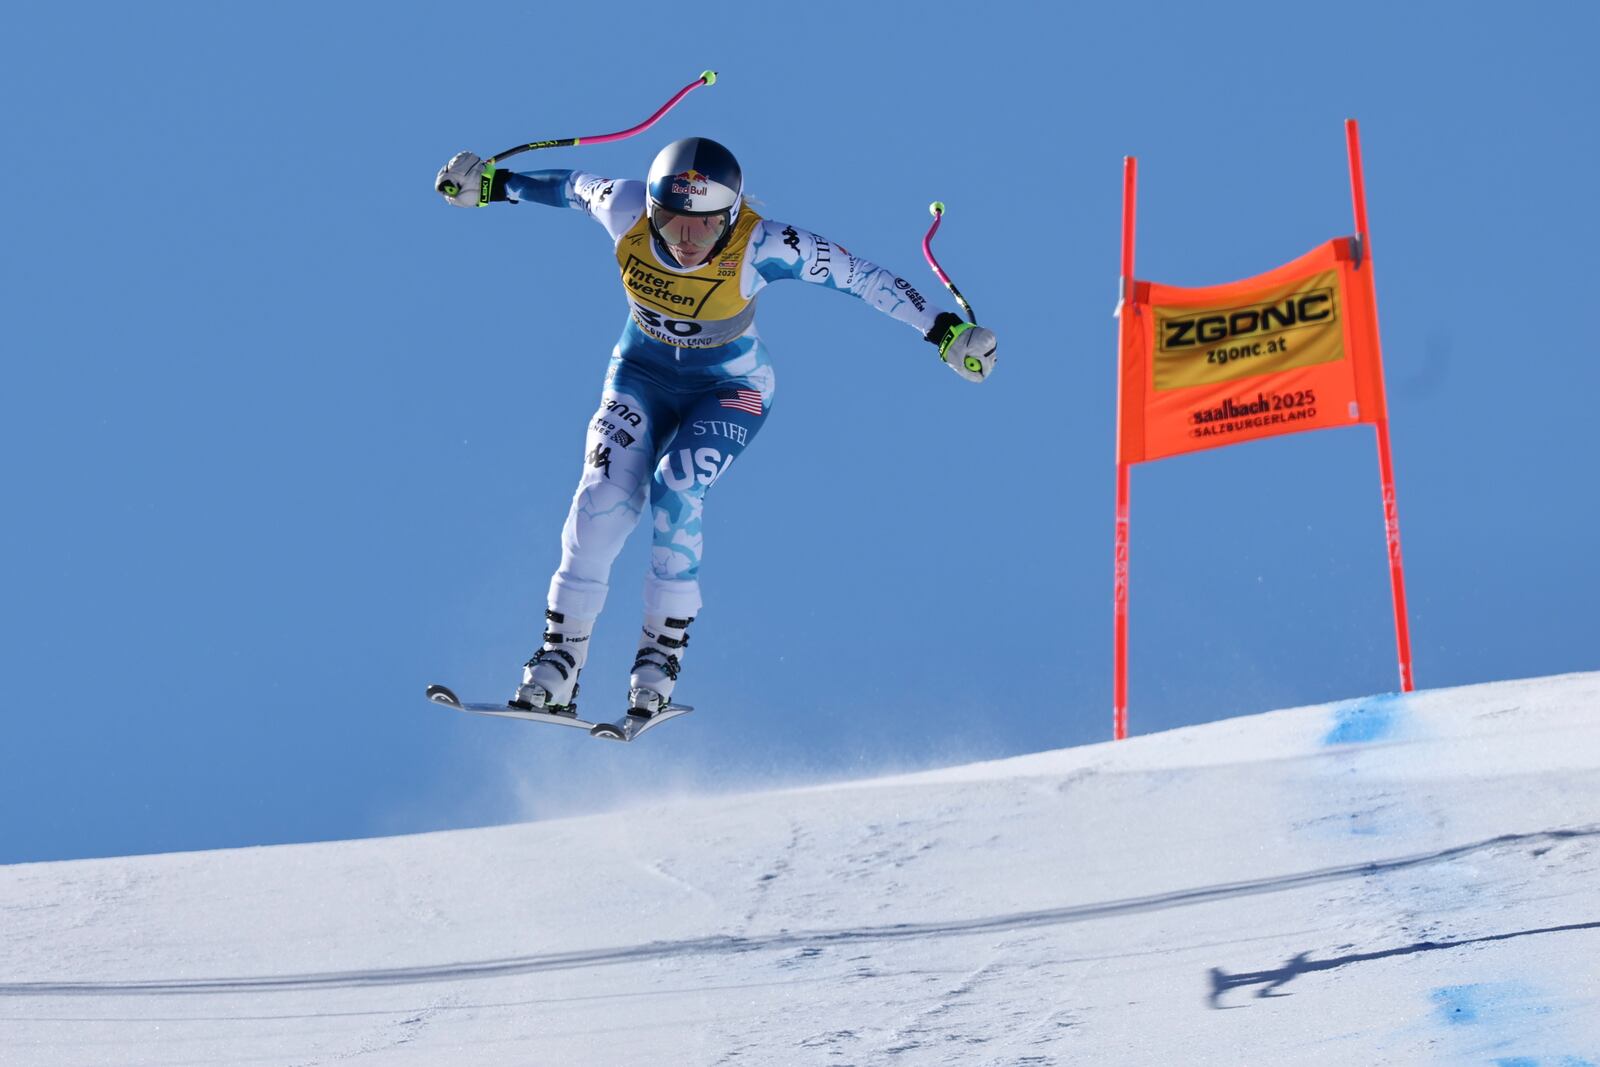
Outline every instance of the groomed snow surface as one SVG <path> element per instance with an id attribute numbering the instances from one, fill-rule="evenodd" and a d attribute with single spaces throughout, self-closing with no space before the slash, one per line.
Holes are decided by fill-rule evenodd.
<path id="1" fill-rule="evenodd" d="M 1130 740 L 886 779 L 671 804 L 562 821 L 351 842 L 0 867 L 0 1064 L 184 1064 L 1481 1064 L 1592 1067 L 1600 1063 L 1600 674 L 1580 674 L 1282 711 Z"/>

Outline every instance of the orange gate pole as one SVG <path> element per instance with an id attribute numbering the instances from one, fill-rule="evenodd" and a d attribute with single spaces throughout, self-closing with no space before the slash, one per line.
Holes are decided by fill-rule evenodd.
<path id="1" fill-rule="evenodd" d="M 1393 602 L 1401 692 L 1413 692 L 1414 682 L 1397 503 L 1386 405 L 1385 401 L 1375 422 L 1380 466 L 1381 487 Z M 1369 272 L 1367 282 L 1373 293 L 1372 344 L 1377 351 L 1379 340 L 1376 319 L 1376 299 L 1371 277 L 1372 263 L 1370 237 L 1357 122 L 1350 118 L 1345 123 L 1356 233 L 1362 268 Z M 1381 370 L 1378 387 L 1382 389 Z"/>
<path id="2" fill-rule="evenodd" d="M 1127 651 L 1129 572 L 1129 465 L 1122 454 L 1121 428 L 1119 424 L 1117 471 L 1114 590 L 1114 738 L 1120 740 L 1127 737 Z M 1124 371 L 1122 354 L 1126 352 L 1133 327 L 1131 310 L 1134 293 L 1134 236 L 1137 160 L 1130 156 L 1124 159 L 1124 174 L 1119 321 L 1119 393 Z M 1118 413 L 1119 422 L 1124 417 L 1122 399 L 1119 394 Z"/>

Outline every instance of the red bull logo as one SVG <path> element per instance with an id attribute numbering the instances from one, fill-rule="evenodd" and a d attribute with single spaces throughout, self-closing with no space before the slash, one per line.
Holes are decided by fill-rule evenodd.
<path id="1" fill-rule="evenodd" d="M 709 192 L 709 177 L 696 169 L 691 168 L 674 175 L 671 187 L 672 193 L 680 195 L 699 196 L 706 196 Z"/>

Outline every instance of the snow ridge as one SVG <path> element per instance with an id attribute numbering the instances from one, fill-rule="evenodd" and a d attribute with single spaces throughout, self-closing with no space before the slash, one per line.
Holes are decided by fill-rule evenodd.
<path id="1" fill-rule="evenodd" d="M 0 1062 L 116 1063 L 799 1063 L 1062 1064 L 1084 1062 L 1486 1063 L 1594 1067 L 1600 1060 L 1600 673 L 1581 674 L 1291 709 L 1130 740 L 860 782 L 687 801 L 575 819 L 390 839 L 0 867 Z"/>

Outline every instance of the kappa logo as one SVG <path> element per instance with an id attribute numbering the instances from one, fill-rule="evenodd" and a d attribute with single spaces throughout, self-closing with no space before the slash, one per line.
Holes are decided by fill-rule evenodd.
<path id="1" fill-rule="evenodd" d="M 596 469 L 600 469 L 606 478 L 610 479 L 611 447 L 607 446 L 596 445 L 587 458 L 590 464 Z"/>
<path id="2" fill-rule="evenodd" d="M 577 184 L 578 205 L 584 212 L 592 217 L 605 207 L 605 201 L 614 193 L 615 181 L 601 178 L 589 178 Z"/>

